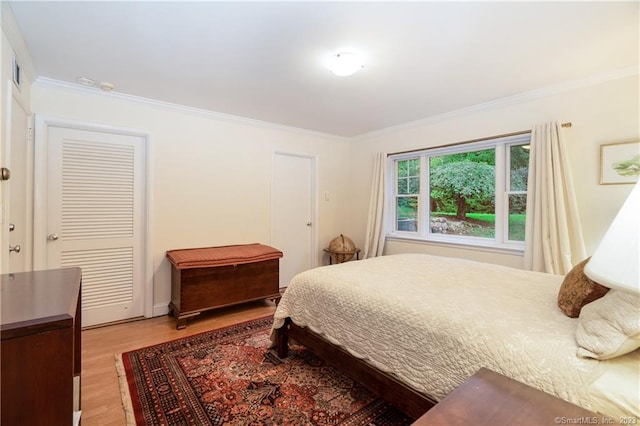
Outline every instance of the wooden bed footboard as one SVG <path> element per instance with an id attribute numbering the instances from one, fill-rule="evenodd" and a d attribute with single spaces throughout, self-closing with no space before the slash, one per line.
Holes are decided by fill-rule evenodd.
<path id="1" fill-rule="evenodd" d="M 283 327 L 276 330 L 276 346 L 278 357 L 283 358 L 288 355 L 288 341 L 291 339 L 306 347 L 329 364 L 334 365 L 384 399 L 415 419 L 421 416 L 437 403 L 434 400 L 420 393 L 404 384 L 394 377 L 377 369 L 364 361 L 353 356 L 343 349 L 332 344 L 320 336 L 306 328 L 298 326 L 292 322 L 290 318 L 287 318 Z"/>

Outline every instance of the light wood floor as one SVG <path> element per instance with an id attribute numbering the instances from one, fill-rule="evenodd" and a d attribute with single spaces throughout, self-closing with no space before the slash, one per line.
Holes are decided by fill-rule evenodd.
<path id="1" fill-rule="evenodd" d="M 83 426 L 103 425 L 122 426 L 126 424 L 120 394 L 119 384 L 115 366 L 115 354 L 124 352 L 206 331 L 273 314 L 275 306 L 272 302 L 262 301 L 207 312 L 190 321 L 186 329 L 176 330 L 174 317 L 165 316 L 82 331 L 81 405 Z"/>

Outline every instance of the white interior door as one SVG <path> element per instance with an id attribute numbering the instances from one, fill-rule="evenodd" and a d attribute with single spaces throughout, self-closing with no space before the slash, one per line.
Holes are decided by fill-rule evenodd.
<path id="1" fill-rule="evenodd" d="M 274 157 L 272 189 L 272 218 L 271 245 L 285 253 L 280 262 L 280 287 L 286 287 L 293 276 L 313 267 L 314 225 L 315 197 L 314 158 L 310 157 L 276 153 Z"/>
<path id="2" fill-rule="evenodd" d="M 9 159 L 8 166 L 11 171 L 11 178 L 7 183 L 7 187 L 9 201 L 7 205 L 7 218 L 5 231 L 8 231 L 9 245 L 9 259 L 8 272 L 15 273 L 27 271 L 32 269 L 32 218 L 31 211 L 32 187 L 29 177 L 32 173 L 31 158 L 32 151 L 29 146 L 31 142 L 29 137 L 30 115 L 20 103 L 15 96 L 12 96 L 10 114 L 11 120 L 9 142 Z"/>
<path id="3" fill-rule="evenodd" d="M 144 307 L 143 261 L 145 180 L 144 163 L 144 137 L 51 126 L 47 129 L 47 209 L 46 227 L 47 231 L 46 264 L 48 268 L 77 266 L 82 268 L 82 315 L 83 327 L 142 316 Z"/>

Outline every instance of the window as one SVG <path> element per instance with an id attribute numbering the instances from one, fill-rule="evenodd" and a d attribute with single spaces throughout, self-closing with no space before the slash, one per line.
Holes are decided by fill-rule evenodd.
<path id="1" fill-rule="evenodd" d="M 396 206 L 397 230 L 417 232 L 418 199 L 420 190 L 420 159 L 398 160 L 396 164 L 397 176 Z"/>
<path id="2" fill-rule="evenodd" d="M 394 180 L 388 201 L 393 205 L 388 235 L 422 240 L 501 247 L 523 247 L 525 223 L 530 134 L 519 135 L 395 155 L 390 156 Z"/>

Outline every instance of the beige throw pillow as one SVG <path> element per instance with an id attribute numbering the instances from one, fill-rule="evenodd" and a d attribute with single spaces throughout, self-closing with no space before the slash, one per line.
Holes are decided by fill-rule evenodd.
<path id="1" fill-rule="evenodd" d="M 584 267 L 590 258 L 588 258 L 583 261 L 573 267 L 573 268 L 565 277 L 559 291 L 557 300 L 558 306 L 566 315 L 572 318 L 578 317 L 583 306 L 604 296 L 609 290 L 609 289 L 593 281 L 584 274 Z"/>
<path id="2" fill-rule="evenodd" d="M 584 358 L 593 358 L 602 360 L 616 357 L 640 348 L 640 295 L 616 290 L 612 290 L 603 297 L 583 307 L 579 317 L 576 338 L 579 347 L 577 355 Z"/>

